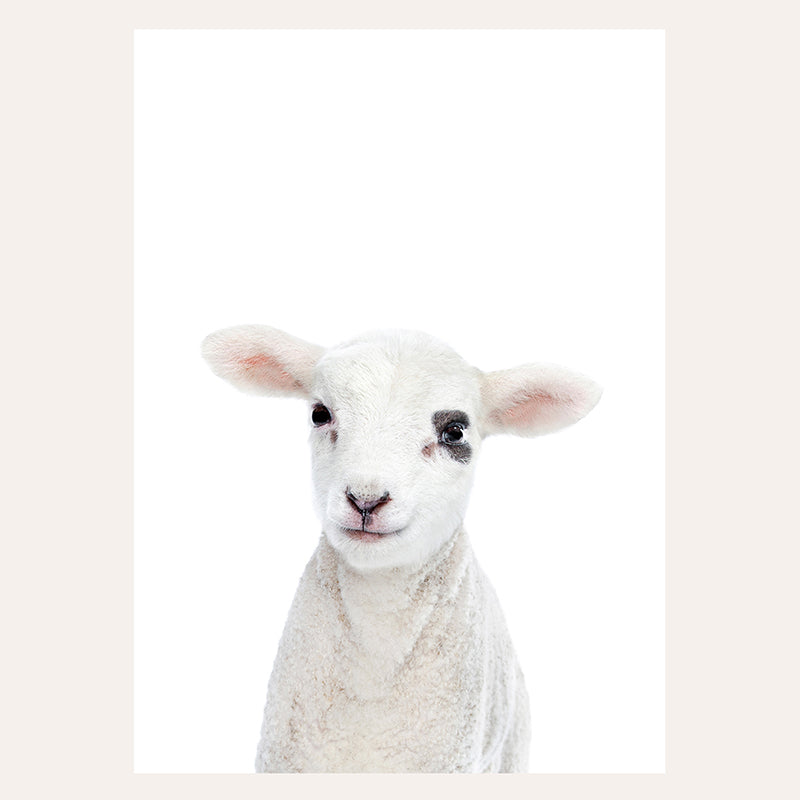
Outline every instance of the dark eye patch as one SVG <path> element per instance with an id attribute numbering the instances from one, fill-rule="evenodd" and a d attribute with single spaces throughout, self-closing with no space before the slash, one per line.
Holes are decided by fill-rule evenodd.
<path id="1" fill-rule="evenodd" d="M 469 416 L 464 412 L 457 410 L 442 410 L 434 412 L 432 416 L 432 422 L 438 433 L 450 424 L 455 423 L 461 424 L 464 428 L 468 428 L 470 424 Z"/>
<path id="2" fill-rule="evenodd" d="M 464 439 L 463 433 L 470 425 L 469 417 L 465 412 L 457 410 L 443 410 L 434 412 L 432 416 L 432 422 L 437 436 L 438 442 L 442 447 L 445 453 L 454 460 L 460 463 L 468 463 L 472 455 L 472 448 Z"/>

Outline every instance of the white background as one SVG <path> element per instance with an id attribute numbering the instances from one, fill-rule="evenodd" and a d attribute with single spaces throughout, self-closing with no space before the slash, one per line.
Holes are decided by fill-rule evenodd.
<path id="1" fill-rule="evenodd" d="M 374 327 L 420 328 L 444 339 L 475 365 L 490 370 L 542 359 L 589 373 L 606 388 L 599 406 L 576 427 L 534 441 L 502 436 L 486 441 L 466 522 L 475 550 L 500 595 L 531 695 L 533 772 L 662 772 L 664 760 L 664 37 L 657 31 L 138 31 L 135 40 L 135 766 L 137 772 L 251 772 L 272 659 L 299 576 L 318 540 L 319 526 L 311 510 L 306 410 L 302 402 L 246 397 L 212 375 L 198 355 L 202 337 L 220 327 L 253 321 L 272 325 L 324 345 Z"/>

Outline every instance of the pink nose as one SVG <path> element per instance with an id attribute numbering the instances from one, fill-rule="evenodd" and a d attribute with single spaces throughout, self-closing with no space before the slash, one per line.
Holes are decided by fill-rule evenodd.
<path id="1" fill-rule="evenodd" d="M 350 504 L 365 518 L 379 507 L 388 503 L 391 499 L 388 491 L 381 496 L 376 498 L 375 495 L 358 496 L 348 488 L 345 493 Z"/>

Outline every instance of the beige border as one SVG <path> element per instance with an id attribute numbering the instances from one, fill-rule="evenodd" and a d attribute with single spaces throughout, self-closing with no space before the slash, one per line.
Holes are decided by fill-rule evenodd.
<path id="1" fill-rule="evenodd" d="M 795 292 L 775 290 L 781 271 L 800 263 L 784 226 L 796 226 L 796 194 L 781 201 L 776 192 L 797 186 L 797 161 L 782 160 L 797 148 L 795 27 L 775 0 L 741 5 L 703 0 L 465 3 L 440 0 L 197 3 L 189 1 L 50 2 L 9 5 L 2 24 L 4 201 L 3 314 L 4 418 L 3 503 L 11 518 L 3 523 L 3 795 L 11 797 L 54 797 L 76 791 L 84 798 L 262 797 L 269 792 L 395 796 L 450 791 L 558 798 L 780 798 L 798 795 L 796 721 L 785 708 L 797 695 L 797 601 L 794 576 L 797 536 L 785 537 L 794 518 L 779 501 L 796 493 L 794 462 L 769 481 L 766 474 L 776 455 L 765 442 L 785 442 L 797 389 L 780 365 L 797 363 L 776 348 L 797 342 Z M 666 28 L 668 56 L 668 743 L 666 776 L 296 776 L 135 776 L 131 774 L 131 387 L 131 126 L 132 30 L 158 28 L 290 27 Z M 777 342 L 759 341 L 762 329 Z"/>

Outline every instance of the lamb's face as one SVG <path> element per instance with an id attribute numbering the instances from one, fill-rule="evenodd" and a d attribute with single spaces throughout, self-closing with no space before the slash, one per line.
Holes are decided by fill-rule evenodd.
<path id="1" fill-rule="evenodd" d="M 315 505 L 330 544 L 353 566 L 364 569 L 419 564 L 441 547 L 460 525 L 464 515 L 479 447 L 480 375 L 449 348 L 420 334 L 374 334 L 328 351 L 317 363 L 313 377 L 310 406 L 312 462 Z"/>
<path id="2" fill-rule="evenodd" d="M 329 541 L 351 565 L 364 569 L 419 564 L 443 545 L 461 524 L 482 436 L 500 433 L 533 436 L 554 432 L 581 419 L 599 401 L 601 390 L 591 379 L 554 365 L 532 364 L 486 373 L 469 366 L 451 349 L 425 334 L 410 332 L 374 333 L 328 350 L 269 326 L 245 325 L 219 330 L 205 338 L 202 351 L 213 371 L 243 391 L 267 395 L 303 398 L 310 402 L 315 503 Z"/>

